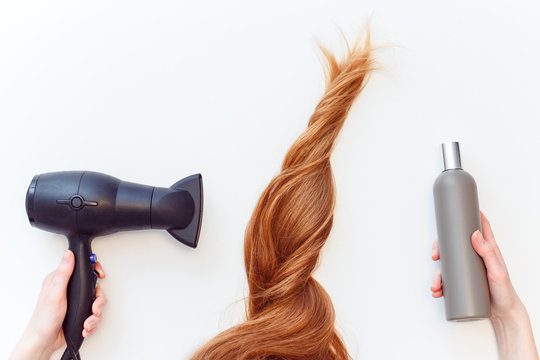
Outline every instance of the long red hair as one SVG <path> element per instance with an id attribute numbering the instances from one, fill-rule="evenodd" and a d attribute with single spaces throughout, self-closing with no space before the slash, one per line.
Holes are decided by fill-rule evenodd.
<path id="1" fill-rule="evenodd" d="M 280 172 L 264 190 L 254 210 L 245 234 L 244 254 L 249 290 L 245 321 L 217 335 L 194 354 L 192 359 L 230 360 L 275 359 L 349 359 L 348 353 L 340 336 L 335 328 L 335 315 L 331 300 L 325 289 L 311 276 L 317 265 L 320 252 L 328 237 L 332 226 L 335 197 L 335 189 L 330 162 L 331 151 L 354 100 L 363 88 L 368 74 L 373 68 L 372 49 L 368 35 L 364 42 L 348 46 L 346 56 L 340 61 L 329 51 L 321 47 L 326 63 L 326 90 L 309 121 L 308 127 L 294 143 L 286 155 Z"/>

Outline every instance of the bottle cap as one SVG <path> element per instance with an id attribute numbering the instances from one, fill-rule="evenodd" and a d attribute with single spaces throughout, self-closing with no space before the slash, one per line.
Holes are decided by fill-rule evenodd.
<path id="1" fill-rule="evenodd" d="M 461 163 L 459 146 L 459 142 L 446 142 L 442 144 L 443 159 L 444 165 L 444 170 L 461 169 Z"/>

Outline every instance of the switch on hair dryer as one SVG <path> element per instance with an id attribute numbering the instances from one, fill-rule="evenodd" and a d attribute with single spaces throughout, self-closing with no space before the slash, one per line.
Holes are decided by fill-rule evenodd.
<path id="1" fill-rule="evenodd" d="M 200 174 L 193 175 L 183 179 L 168 188 L 154 187 L 123 181 L 111 176 L 95 172 L 85 171 L 64 171 L 36 175 L 32 180 L 27 192 L 26 201 L 26 210 L 30 223 L 37 228 L 64 235 L 68 238 L 69 249 L 75 254 L 75 267 L 69 282 L 67 292 L 68 305 L 63 327 L 67 347 L 61 360 L 73 360 L 80 359 L 79 350 L 83 341 L 82 333 L 84 321 L 92 314 L 91 306 L 94 300 L 98 275 L 94 268 L 97 258 L 91 248 L 91 242 L 96 237 L 126 230 L 157 229 L 167 230 L 175 239 L 192 248 L 197 246 L 202 218 L 203 198 L 202 178 Z"/>

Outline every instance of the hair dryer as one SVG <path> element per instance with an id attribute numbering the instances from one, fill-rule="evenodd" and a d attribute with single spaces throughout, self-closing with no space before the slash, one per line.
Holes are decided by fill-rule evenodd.
<path id="1" fill-rule="evenodd" d="M 197 246 L 202 216 L 203 198 L 201 174 L 192 175 L 177 182 L 169 188 L 154 187 L 123 181 L 111 176 L 95 172 L 85 171 L 64 171 L 36 175 L 32 180 L 27 192 L 26 201 L 26 211 L 31 224 L 37 228 L 65 235 L 68 239 L 70 250 L 75 254 L 75 268 L 68 285 L 67 294 L 68 303 L 66 316 L 63 325 L 63 330 L 67 346 L 61 360 L 81 359 L 78 353 L 83 341 L 82 333 L 84 320 L 92 314 L 91 308 L 95 295 L 95 288 L 98 277 L 93 265 L 98 259 L 91 249 L 91 241 L 96 237 L 126 230 L 153 229 L 165 229 L 176 239 L 184 244 L 193 248 Z"/>

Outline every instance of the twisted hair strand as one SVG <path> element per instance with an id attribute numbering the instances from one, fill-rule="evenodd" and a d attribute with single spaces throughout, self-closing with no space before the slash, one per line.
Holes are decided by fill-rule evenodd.
<path id="1" fill-rule="evenodd" d="M 368 75 L 373 68 L 372 49 L 368 35 L 363 43 L 357 42 L 352 46 L 347 45 L 347 54 L 340 62 L 328 49 L 320 47 L 326 63 L 326 90 L 310 119 L 307 129 L 296 140 L 286 155 L 280 172 L 270 183 L 261 195 L 246 230 L 244 247 L 245 265 L 249 288 L 245 321 L 217 335 L 193 355 L 192 360 L 205 359 L 214 360 L 264 360 L 285 359 L 296 360 L 319 359 L 350 359 L 348 353 L 335 327 L 335 314 L 329 295 L 312 276 L 318 262 L 320 252 L 328 237 L 332 226 L 335 197 L 335 190 L 330 162 L 331 151 L 354 100 L 363 88 Z"/>

